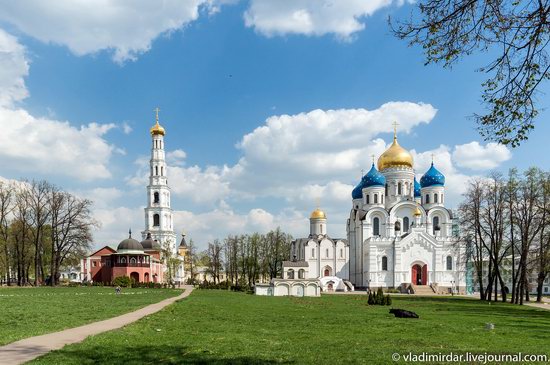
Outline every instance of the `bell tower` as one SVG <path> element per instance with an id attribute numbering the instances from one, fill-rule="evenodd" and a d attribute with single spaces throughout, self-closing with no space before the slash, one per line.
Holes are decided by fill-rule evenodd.
<path id="1" fill-rule="evenodd" d="M 145 230 L 141 233 L 144 239 L 149 232 L 153 239 L 158 241 L 163 249 L 168 244 L 174 253 L 176 253 L 176 236 L 173 226 L 173 213 L 170 202 L 170 188 L 168 184 L 164 145 L 165 130 L 159 123 L 159 113 L 160 109 L 156 107 L 156 123 L 150 130 L 152 140 L 150 166 L 149 183 L 147 187 L 147 206 L 145 209 Z"/>

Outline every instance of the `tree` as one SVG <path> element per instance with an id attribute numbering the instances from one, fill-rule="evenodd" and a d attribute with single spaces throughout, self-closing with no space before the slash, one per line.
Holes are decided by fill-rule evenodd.
<path id="1" fill-rule="evenodd" d="M 11 254 L 12 250 L 10 246 L 10 241 L 9 239 L 10 235 L 9 228 L 10 216 L 14 208 L 15 189 L 12 183 L 0 182 L 0 263 L 2 264 L 4 275 L 1 276 L 6 278 L 7 284 L 9 287 L 11 284 L 11 263 L 12 265 Z"/>
<path id="2" fill-rule="evenodd" d="M 550 62 L 547 52 L 547 46 L 550 40 L 550 7 L 547 0 L 506 1 L 468 0 L 422 0 L 417 3 L 418 14 L 412 14 L 409 20 L 400 22 L 389 20 L 392 30 L 397 37 L 408 40 L 410 45 L 419 45 L 425 50 L 426 64 L 439 63 L 446 67 L 450 67 L 463 57 L 478 52 L 484 52 L 495 55 L 491 62 L 479 69 L 489 76 L 483 84 L 482 98 L 488 110 L 485 114 L 474 114 L 480 134 L 487 140 L 492 140 L 515 147 L 525 140 L 533 129 L 538 110 L 536 97 L 541 83 L 549 78 Z"/>
<path id="3" fill-rule="evenodd" d="M 207 271 L 211 276 L 213 278 L 214 284 L 218 284 L 220 281 L 220 273 L 223 266 L 222 253 L 222 246 L 220 242 L 216 239 L 213 243 L 208 243 L 208 247 L 207 252 L 208 262 Z"/>

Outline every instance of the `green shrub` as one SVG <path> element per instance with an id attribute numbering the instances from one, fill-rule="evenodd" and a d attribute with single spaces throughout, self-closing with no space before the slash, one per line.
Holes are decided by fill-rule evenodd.
<path id="1" fill-rule="evenodd" d="M 375 303 L 374 296 L 373 292 L 370 292 L 369 290 L 368 300 L 368 304 L 370 305 L 374 305 Z"/>
<path id="2" fill-rule="evenodd" d="M 127 287 L 131 287 L 132 285 L 133 280 L 129 277 L 127 276 L 119 276 L 114 279 L 112 283 L 113 286 Z"/>
<path id="3" fill-rule="evenodd" d="M 375 304 L 380 305 L 384 305 L 384 295 L 382 287 L 379 287 L 377 290 L 375 301 Z"/>
<path id="4" fill-rule="evenodd" d="M 385 299 L 385 303 L 388 307 L 389 306 L 392 304 L 392 300 L 389 294 L 387 295 L 386 295 Z"/>

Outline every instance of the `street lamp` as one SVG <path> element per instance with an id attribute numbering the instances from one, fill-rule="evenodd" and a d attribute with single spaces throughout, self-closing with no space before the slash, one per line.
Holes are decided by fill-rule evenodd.
<path id="1" fill-rule="evenodd" d="M 454 289 L 455 281 L 453 280 L 451 280 L 451 293 L 453 297 L 454 295 Z"/>

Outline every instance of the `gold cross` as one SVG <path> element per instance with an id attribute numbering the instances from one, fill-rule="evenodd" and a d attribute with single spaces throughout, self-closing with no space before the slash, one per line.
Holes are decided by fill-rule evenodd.
<path id="1" fill-rule="evenodd" d="M 431 154 L 432 164 L 434 163 L 434 154 L 433 153 Z"/>
<path id="2" fill-rule="evenodd" d="M 156 113 L 156 121 L 158 122 L 159 119 L 158 114 L 160 110 L 161 109 L 157 107 L 157 108 L 154 109 L 154 110 Z"/>
<path id="3" fill-rule="evenodd" d="M 371 155 L 372 159 L 372 163 L 374 164 L 375 160 L 375 155 L 373 154 Z"/>
<path id="4" fill-rule="evenodd" d="M 392 124 L 394 128 L 394 138 L 396 138 L 397 130 L 397 126 L 399 126 L 399 125 L 395 120 Z"/>

